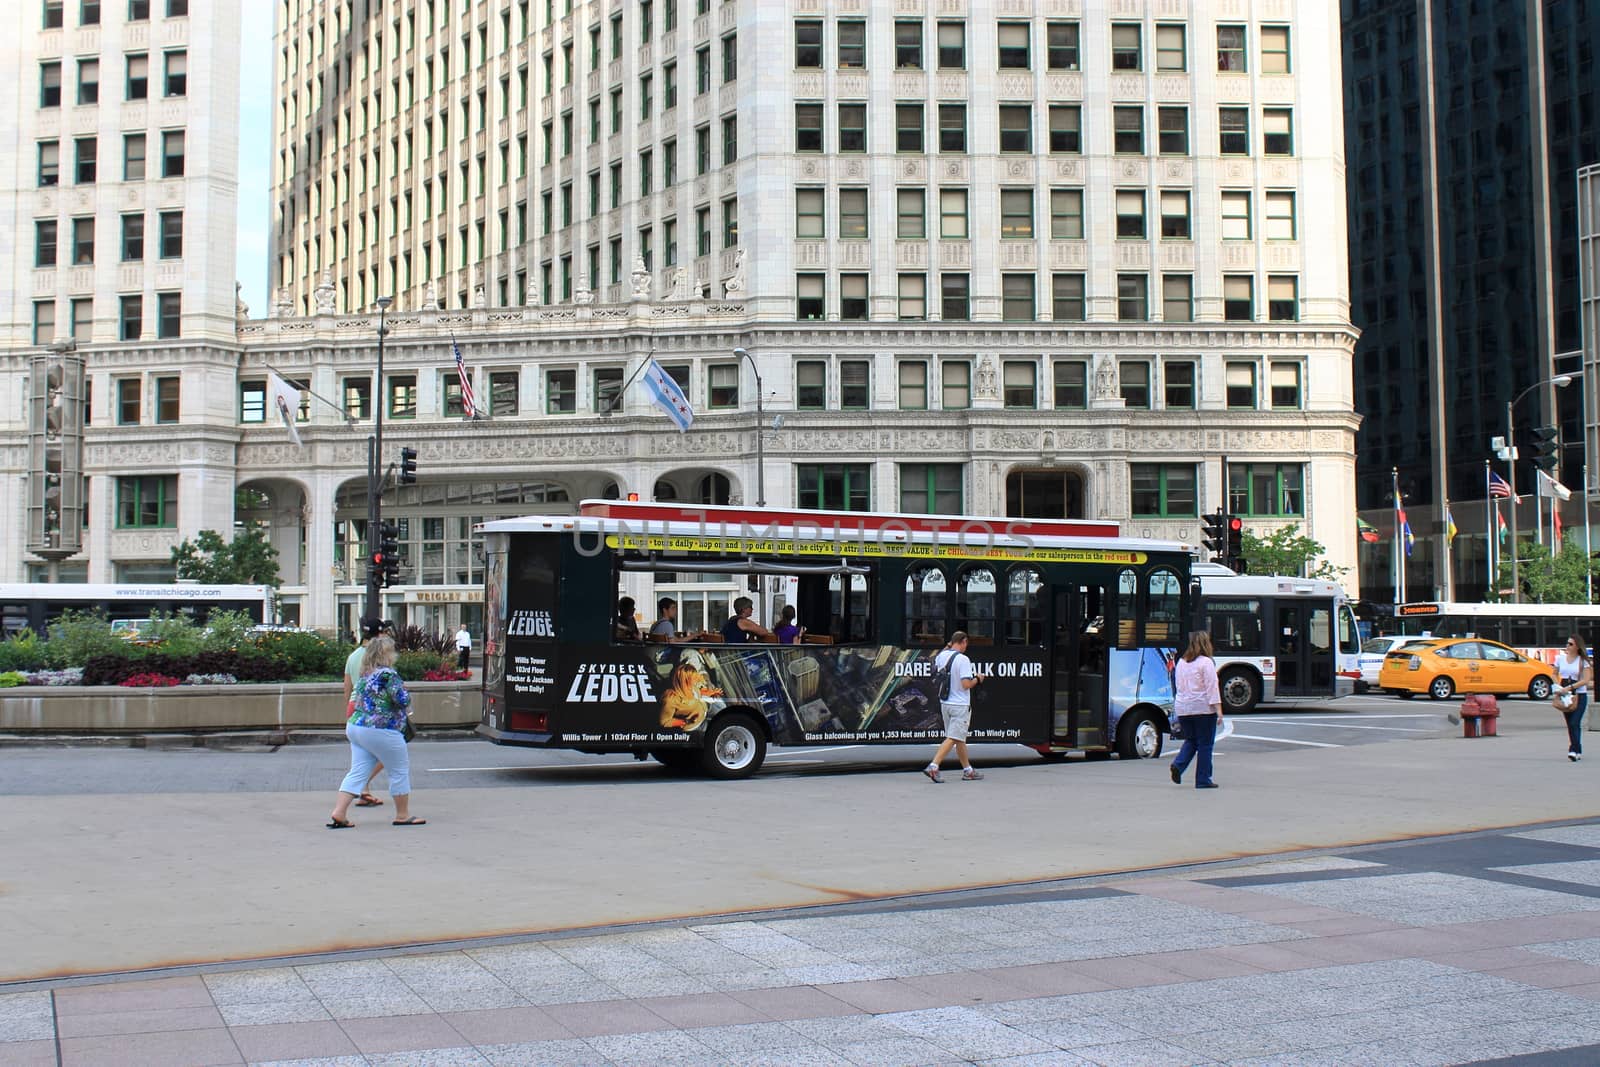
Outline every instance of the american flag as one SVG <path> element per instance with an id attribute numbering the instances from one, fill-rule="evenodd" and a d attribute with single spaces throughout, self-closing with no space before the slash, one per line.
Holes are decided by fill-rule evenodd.
<path id="1" fill-rule="evenodd" d="M 1488 486 L 1489 495 L 1494 498 L 1510 498 L 1512 494 L 1508 483 L 1495 472 L 1491 471 L 1489 475 Z"/>
<path id="2" fill-rule="evenodd" d="M 477 410 L 475 398 L 471 385 L 470 374 L 465 364 L 464 357 L 459 345 L 452 336 L 452 347 L 457 368 L 460 387 L 463 411 L 467 418 L 477 418 Z"/>

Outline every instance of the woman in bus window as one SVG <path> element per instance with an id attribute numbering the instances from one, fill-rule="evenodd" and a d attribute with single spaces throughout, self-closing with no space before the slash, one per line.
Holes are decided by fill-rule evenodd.
<path id="1" fill-rule="evenodd" d="M 1593 681 L 1592 663 L 1588 656 L 1583 639 L 1575 635 L 1570 637 L 1562 654 L 1555 659 L 1555 665 L 1561 684 L 1555 691 L 1566 722 L 1569 739 L 1568 760 L 1575 762 L 1581 759 L 1582 751 L 1581 741 L 1582 721 L 1587 708 L 1589 688 Z"/>
<path id="2" fill-rule="evenodd" d="M 617 601 L 617 615 L 613 624 L 613 635 L 615 641 L 637 642 L 642 640 L 636 617 L 636 604 L 633 598 L 624 596 Z"/>
<path id="3" fill-rule="evenodd" d="M 1181 777 L 1191 761 L 1197 758 L 1196 789 L 1218 788 L 1212 777 L 1212 755 L 1215 733 L 1223 718 L 1218 679 L 1211 637 L 1205 630 L 1190 633 L 1188 646 L 1174 670 L 1175 712 L 1183 724 L 1184 744 L 1169 770 L 1174 784 L 1181 784 Z"/>

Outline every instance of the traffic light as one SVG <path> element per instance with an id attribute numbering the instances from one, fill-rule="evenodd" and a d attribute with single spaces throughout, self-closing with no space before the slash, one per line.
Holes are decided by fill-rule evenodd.
<path id="1" fill-rule="evenodd" d="M 1541 426 L 1533 429 L 1533 462 L 1535 467 L 1548 473 L 1553 472 L 1558 464 L 1559 442 L 1559 428 L 1552 426 Z"/>
<path id="2" fill-rule="evenodd" d="M 1224 513 L 1219 512 L 1202 516 L 1204 533 L 1203 540 L 1204 546 L 1218 561 L 1225 556 L 1227 547 L 1227 522 L 1228 516 Z"/>
<path id="3" fill-rule="evenodd" d="M 387 520 L 381 523 L 379 530 L 379 549 L 374 558 L 382 578 L 382 585 L 393 586 L 399 584 L 399 570 L 400 560 L 398 540 L 398 528 L 396 524 Z"/>
<path id="4" fill-rule="evenodd" d="M 401 458 L 398 478 L 399 484 L 414 484 L 417 480 L 417 449 L 404 446 L 401 450 Z"/>
<path id="5" fill-rule="evenodd" d="M 1243 573 L 1244 563 L 1242 552 L 1242 543 L 1243 521 L 1238 515 L 1226 515 L 1226 531 L 1225 538 L 1226 542 L 1225 561 L 1237 571 Z"/>

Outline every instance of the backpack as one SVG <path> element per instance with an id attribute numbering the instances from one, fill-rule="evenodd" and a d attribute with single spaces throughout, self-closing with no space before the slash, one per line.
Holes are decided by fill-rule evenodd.
<path id="1" fill-rule="evenodd" d="M 938 698 L 942 701 L 948 701 L 951 696 L 951 676 L 954 660 L 958 654 L 946 649 L 949 653 L 942 666 L 938 666 L 937 656 L 935 662 L 936 666 L 935 683 Z"/>

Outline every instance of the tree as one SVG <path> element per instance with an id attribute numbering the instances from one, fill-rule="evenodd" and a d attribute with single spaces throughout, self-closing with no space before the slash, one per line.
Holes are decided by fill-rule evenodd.
<path id="1" fill-rule="evenodd" d="M 1346 569 L 1335 567 L 1324 558 L 1325 546 L 1301 533 L 1299 525 L 1291 524 L 1279 528 L 1264 536 L 1257 536 L 1248 529 L 1242 530 L 1241 543 L 1246 573 L 1254 575 L 1299 576 L 1338 582 Z"/>
<path id="2" fill-rule="evenodd" d="M 186 540 L 172 549 L 171 560 L 176 565 L 177 578 L 219 584 L 263 584 L 278 588 L 281 584 L 277 559 L 279 552 L 267 541 L 264 529 L 258 526 L 247 526 L 238 531 L 232 542 L 225 542 L 215 530 L 201 530 L 194 542 Z"/>
<path id="3" fill-rule="evenodd" d="M 1566 537 L 1560 552 L 1552 556 L 1549 547 L 1537 544 L 1531 539 L 1522 540 L 1519 554 L 1518 575 L 1522 585 L 1523 599 L 1529 603 L 1588 603 L 1588 575 L 1593 573 L 1595 586 L 1600 589 L 1600 568 L 1593 559 L 1587 557 L 1581 544 L 1576 538 Z M 1499 592 L 1513 588 L 1511 560 L 1508 553 L 1499 563 L 1498 579 L 1490 595 L 1491 599 L 1499 599 Z"/>

